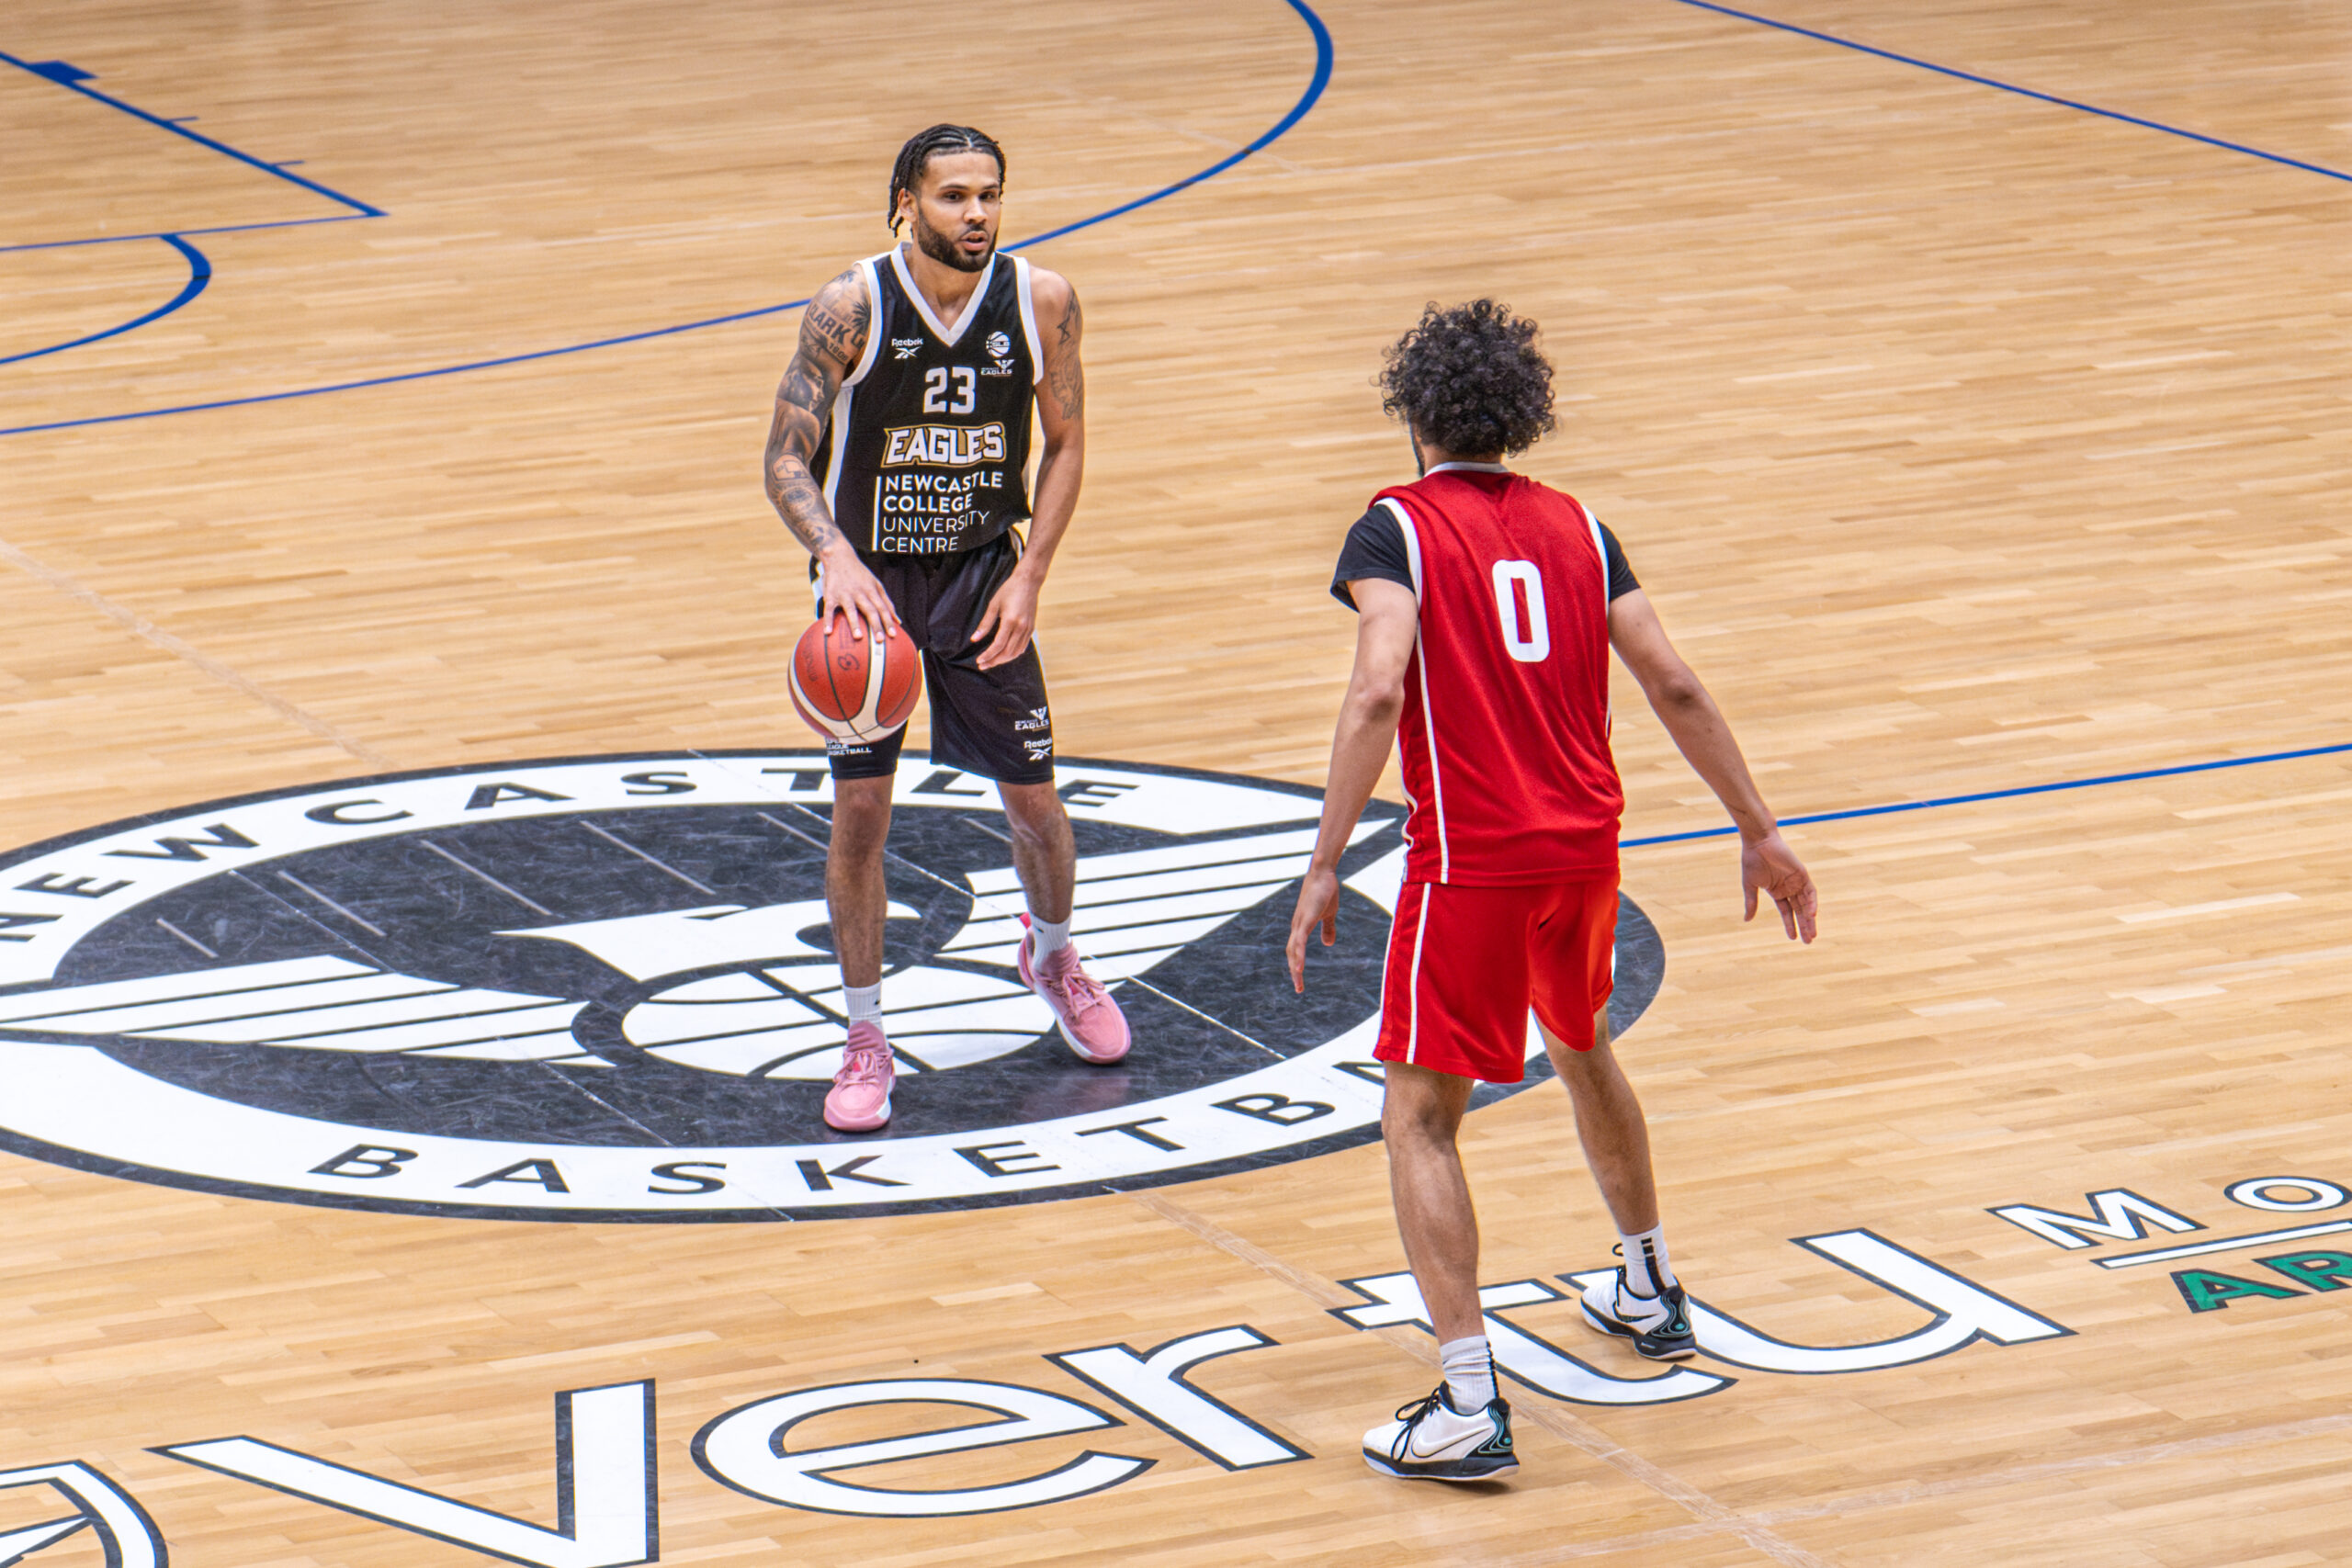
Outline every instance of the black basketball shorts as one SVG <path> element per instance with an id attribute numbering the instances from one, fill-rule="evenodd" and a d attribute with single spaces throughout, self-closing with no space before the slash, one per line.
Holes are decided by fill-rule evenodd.
<path id="1" fill-rule="evenodd" d="M 938 763 L 997 782 L 1019 784 L 1052 783 L 1054 774 L 1052 728 L 1042 666 L 1034 642 L 1011 662 L 982 671 L 977 660 L 989 642 L 971 640 L 990 599 L 1010 577 L 1021 558 L 1021 538 L 1010 532 L 970 550 L 931 556 L 862 554 L 861 558 L 881 581 L 901 620 L 903 630 L 923 655 L 925 684 L 931 713 L 932 757 Z M 888 777 L 895 773 L 904 737 L 903 728 L 871 743 L 828 739 L 829 766 L 835 780 Z M 822 606 L 822 582 L 814 564 L 818 610 Z"/>

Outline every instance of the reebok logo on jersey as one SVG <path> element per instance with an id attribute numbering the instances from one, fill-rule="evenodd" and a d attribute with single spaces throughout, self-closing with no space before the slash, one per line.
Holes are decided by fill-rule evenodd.
<path id="1" fill-rule="evenodd" d="M 1004 462 L 1006 455 L 1005 430 L 1001 421 L 976 427 L 927 424 L 887 429 L 882 468 L 920 465 L 958 468 Z"/>
<path id="2" fill-rule="evenodd" d="M 907 339 L 898 339 L 894 338 L 890 340 L 897 359 L 905 360 L 914 358 L 923 345 L 922 338 Z"/>

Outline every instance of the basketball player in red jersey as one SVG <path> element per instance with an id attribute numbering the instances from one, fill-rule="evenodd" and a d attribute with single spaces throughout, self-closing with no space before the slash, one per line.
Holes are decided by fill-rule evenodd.
<path id="1" fill-rule="evenodd" d="M 1721 713 L 1671 645 L 1611 535 L 1574 500 L 1503 467 L 1554 425 L 1550 367 L 1534 345 L 1535 326 L 1486 299 L 1445 311 L 1432 306 L 1386 356 L 1384 409 L 1407 422 L 1421 479 L 1382 492 L 1344 544 L 1331 592 L 1360 614 L 1354 669 L 1337 729 L 1317 845 L 1291 923 L 1288 963 L 1301 991 L 1310 932 L 1336 940 L 1337 864 L 1397 738 L 1410 807 L 1405 877 L 1388 951 L 1376 1057 L 1386 1064 L 1383 1127 L 1404 1247 L 1440 1345 L 1445 1383 L 1365 1436 L 1366 1462 L 1387 1475 L 1467 1482 L 1515 1471 L 1507 1404 L 1498 1393 L 1477 1294 L 1478 1226 L 1455 1144 L 1474 1083 L 1521 1080 L 1531 1008 L 1571 1101 L 1586 1157 L 1619 1231 L 1623 1267 L 1580 1301 L 1588 1323 L 1656 1359 L 1683 1359 L 1695 1350 L 1684 1294 L 1667 1256 L 1642 1110 L 1611 1052 L 1608 1027 L 1623 795 L 1609 744 L 1609 649 L 1615 648 L 1680 750 L 1738 825 L 1747 917 L 1769 894 L 1790 938 L 1815 938 L 1816 896 L 1808 874 L 1780 835 Z"/>
<path id="2" fill-rule="evenodd" d="M 934 761 L 997 782 L 1028 911 L 1015 971 L 1051 1007 L 1066 1042 L 1083 1061 L 1116 1063 L 1130 1046 L 1119 1004 L 1086 974 L 1070 942 L 1076 846 L 1055 779 L 1048 698 L 1032 635 L 1043 578 L 1075 512 L 1085 453 L 1080 301 L 1067 279 L 996 249 L 1005 171 L 1002 150 L 976 129 L 940 124 L 902 147 L 888 192 L 890 229 L 910 226 L 910 239 L 836 276 L 808 304 L 777 397 L 765 460 L 767 496 L 812 558 L 820 618 L 845 615 L 861 638 L 869 621 L 901 626 L 923 655 Z M 845 1055 L 823 1111 L 840 1131 L 871 1131 L 888 1123 L 894 1069 L 880 1002 L 888 897 L 884 864 L 901 730 L 876 743 L 830 742 L 834 800 L 827 859 L 827 900 L 844 986 Z M 1045 440 L 1032 505 L 1026 471 L 1033 405 Z"/>

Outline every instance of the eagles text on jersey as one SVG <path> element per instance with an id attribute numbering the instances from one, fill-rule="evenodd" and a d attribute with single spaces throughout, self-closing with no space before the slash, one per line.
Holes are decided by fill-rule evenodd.
<path id="1" fill-rule="evenodd" d="M 842 383 L 814 461 L 834 518 L 859 550 L 882 554 L 934 554 L 977 548 L 1028 517 L 1025 480 L 1034 389 L 1042 361 L 1026 259 L 1000 253 L 982 274 L 962 316 L 953 323 L 942 322 L 909 274 L 902 253 L 896 249 L 856 265 L 874 310 L 865 353 Z"/>

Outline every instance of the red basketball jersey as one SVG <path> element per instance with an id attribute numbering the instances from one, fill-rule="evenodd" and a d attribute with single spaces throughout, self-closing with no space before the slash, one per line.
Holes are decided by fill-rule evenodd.
<path id="1" fill-rule="evenodd" d="M 1399 729 L 1402 772 L 1410 800 L 1407 881 L 1493 886 L 1572 881 L 1616 872 L 1623 794 L 1609 742 L 1608 576 L 1599 526 L 1575 499 L 1520 475 L 1449 467 L 1377 496 L 1402 525 L 1420 609 Z"/>

